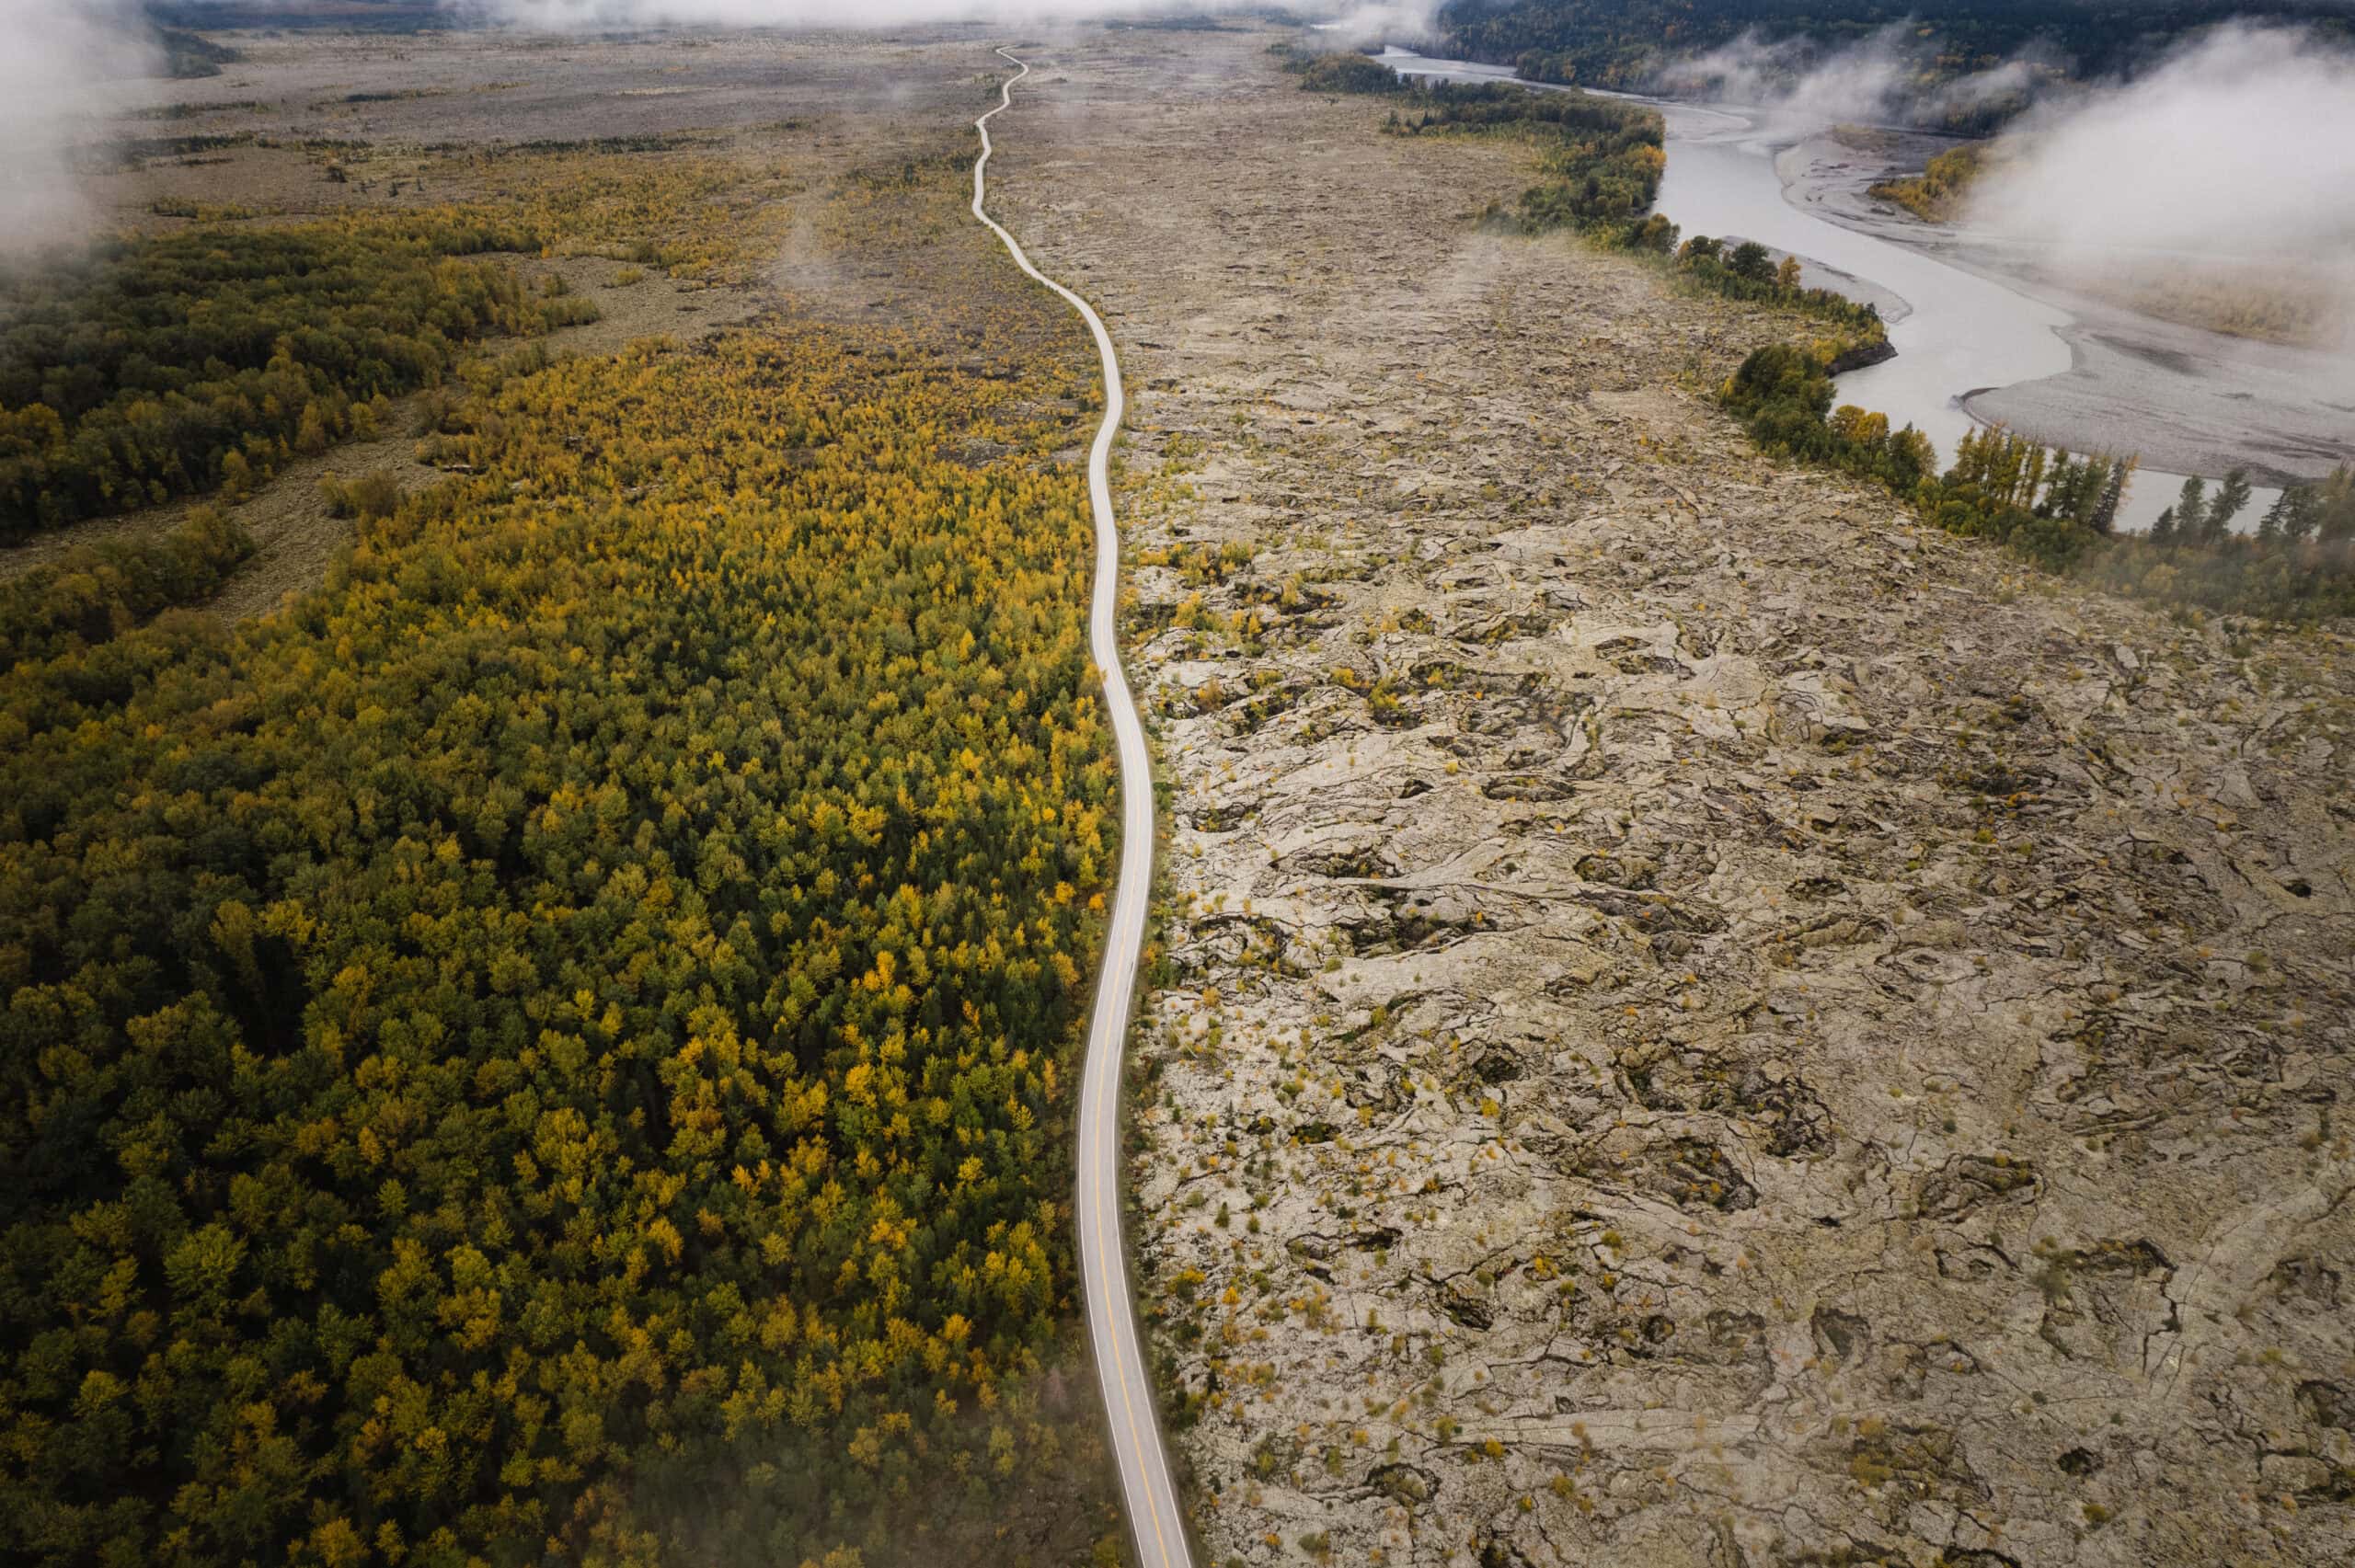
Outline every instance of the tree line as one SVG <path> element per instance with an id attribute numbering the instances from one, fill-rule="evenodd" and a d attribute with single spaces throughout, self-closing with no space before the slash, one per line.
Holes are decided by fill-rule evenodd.
<path id="1" fill-rule="evenodd" d="M 2189 478 L 2146 537 L 2116 532 L 2117 519 L 2136 465 L 2131 458 L 2052 450 L 1998 428 L 1969 432 L 1943 472 L 1931 441 L 1910 425 L 1891 431 L 1885 416 L 1846 405 L 1834 409 L 1832 372 L 1819 352 L 1780 343 L 1754 349 L 1721 390 L 1721 398 L 1763 448 L 1877 480 L 1910 502 L 1923 517 L 1951 532 L 1993 539 L 2047 569 L 2073 571 L 2096 583 L 2172 604 L 2296 622 L 2355 614 L 2355 472 L 2344 465 L 2321 481 L 2286 487 L 2250 533 L 2233 531 L 2254 494 L 2246 472 L 2234 470 L 2211 493 L 2205 480 Z"/>
<path id="2" fill-rule="evenodd" d="M 1514 67 L 1524 79 L 1632 90 L 1677 86 L 1673 76 L 1707 52 L 1748 38 L 1762 45 L 1798 41 L 1823 52 L 1871 40 L 1898 51 L 1921 91 L 1918 106 L 1931 122 L 1958 133 L 1986 134 L 2022 111 L 2028 98 L 2017 91 L 1950 101 L 1936 95 L 1940 85 L 2026 54 L 2056 76 L 2095 81 L 2129 71 L 2176 39 L 2231 19 L 2299 23 L 2347 37 L 2351 26 L 2344 7 L 2327 0 L 2156 0 L 2129 7 L 2031 0 L 1952 0 L 1927 12 L 1872 0 L 1452 0 L 1439 13 L 1448 53 Z M 1767 70 L 1805 71 L 1811 58 L 1803 51 L 1782 62 L 1760 51 L 1755 63 Z"/>
<path id="3" fill-rule="evenodd" d="M 488 338 L 535 336 L 597 317 L 597 305 L 553 279 L 534 288 L 501 256 L 596 249 L 714 282 L 744 278 L 781 216 L 726 158 L 695 155 L 661 159 L 512 147 L 466 151 L 434 166 L 435 179 L 462 177 L 484 190 L 475 200 L 396 212 L 357 210 L 330 219 L 272 226 L 220 223 L 100 243 L 85 255 L 0 269 L 0 542 L 189 495 L 243 490 L 300 454 L 374 431 L 375 401 L 439 384 Z"/>

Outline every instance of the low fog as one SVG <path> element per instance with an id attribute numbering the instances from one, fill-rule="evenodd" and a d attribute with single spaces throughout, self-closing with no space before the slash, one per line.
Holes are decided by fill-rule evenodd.
<path id="1" fill-rule="evenodd" d="M 2051 93 L 2012 125 L 1968 215 L 1970 226 L 1988 234 L 2041 242 L 2074 258 L 2131 254 L 2337 264 L 2355 251 L 2355 55 L 2308 30 L 2229 24 L 2185 43 L 2130 80 Z M 1773 131 L 1792 134 L 1842 122 L 1937 124 L 1948 112 L 2036 91 L 2053 77 L 2032 55 L 1946 84 L 1924 86 L 1908 54 L 1913 29 L 1903 23 L 1828 55 L 1798 40 L 1766 44 L 1750 37 L 1662 70 L 1660 88 L 1765 110 Z"/>
<path id="2" fill-rule="evenodd" d="M 137 0 L 0 0 L 0 256 L 37 250 L 82 237 L 95 217 L 75 179 L 74 155 L 104 141 L 119 87 L 152 74 L 157 64 L 155 37 Z M 445 8 L 473 22 L 562 32 L 666 26 L 882 28 L 925 23 L 975 22 L 1018 29 L 1078 22 L 1266 9 L 1243 0 L 441 0 Z M 1338 45 L 1429 36 L 1440 0 L 1338 0 L 1311 13 L 1334 19 L 1325 33 Z"/>
<path id="3" fill-rule="evenodd" d="M 2036 54 L 2024 54 L 1989 70 L 1935 86 L 1923 83 L 1916 62 L 1922 45 L 1913 24 L 1906 21 L 1884 28 L 1859 43 L 1828 52 L 1816 43 L 1794 38 L 1768 43 L 1749 33 L 1724 46 L 1664 67 L 1655 76 L 1654 87 L 1667 96 L 1706 97 L 1764 110 L 1776 124 L 1802 124 L 1810 129 L 1835 122 L 1938 123 L 1950 112 L 2029 94 L 2049 72 Z"/>
<path id="4" fill-rule="evenodd" d="M 2230 27 L 2182 48 L 2133 81 L 2033 113 L 2002 144 L 2003 155 L 1965 212 L 1969 227 L 2043 243 L 2079 266 L 2134 258 L 2211 259 L 2328 267 L 2347 278 L 2355 247 L 2355 57 L 2303 31 Z"/>
<path id="5" fill-rule="evenodd" d="M 69 164 L 72 150 L 98 137 L 113 84 L 142 75 L 153 66 L 152 38 L 127 0 L 0 0 L 0 251 L 22 252 L 75 238 L 87 216 Z"/>
<path id="6" fill-rule="evenodd" d="M 2051 61 L 2030 52 L 1973 75 L 1932 85 L 1916 74 L 1920 40 L 1907 23 L 1830 53 L 1798 40 L 1767 44 L 1750 36 L 1660 72 L 1657 87 L 1674 96 L 1713 98 L 1763 111 L 1768 134 L 1791 139 L 1842 122 L 1940 126 L 1980 107 L 2009 100 L 2028 109 L 2003 132 L 1959 225 L 1979 242 L 2020 246 L 2042 270 L 2096 292 L 2239 299 L 2300 326 L 2296 337 L 2324 343 L 2347 340 L 2355 320 L 2355 53 L 2310 29 L 2228 24 L 2185 41 L 2123 81 L 2065 84 Z"/>
<path id="7" fill-rule="evenodd" d="M 585 30 L 670 25 L 807 28 L 883 28 L 908 24 L 977 21 L 1017 28 L 1083 21 L 1267 10 L 1265 0 L 862 0 L 847 5 L 844 0 L 442 0 L 448 8 L 481 19 L 547 30 Z M 1428 34 L 1440 0 L 1340 0 L 1312 10 L 1318 17 L 1338 18 L 1333 32 L 1351 41 Z"/>

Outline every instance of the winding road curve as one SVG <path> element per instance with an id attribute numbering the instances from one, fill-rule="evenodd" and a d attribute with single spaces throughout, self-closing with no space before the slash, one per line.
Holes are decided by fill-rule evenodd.
<path id="1" fill-rule="evenodd" d="M 1012 86 L 1029 74 L 1029 66 L 1001 47 L 995 52 L 1021 69 L 1003 85 L 1000 105 L 974 121 L 982 144 L 974 167 L 973 215 L 997 235 L 1021 270 L 1068 302 L 1087 323 L 1100 357 L 1105 391 L 1105 411 L 1088 456 L 1088 483 L 1097 539 L 1097 561 L 1090 615 L 1090 643 L 1117 738 L 1122 803 L 1121 862 L 1087 1039 L 1080 1112 L 1076 1195 L 1080 1263 L 1095 1357 L 1109 1420 L 1114 1455 L 1141 1562 L 1147 1568 L 1191 1568 L 1189 1547 L 1138 1331 L 1121 1232 L 1120 1115 L 1124 1047 L 1150 890 L 1155 827 L 1149 758 L 1117 643 L 1118 535 L 1108 475 L 1108 457 L 1124 413 L 1124 393 L 1114 346 L 1102 321 L 1084 298 L 1037 269 L 1012 235 L 984 211 L 985 170 L 992 150 L 987 121 L 1010 108 Z"/>

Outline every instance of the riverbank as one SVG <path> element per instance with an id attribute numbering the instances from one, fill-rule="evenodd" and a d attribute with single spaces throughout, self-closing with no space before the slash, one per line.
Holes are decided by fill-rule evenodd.
<path id="1" fill-rule="evenodd" d="M 1975 426 L 1996 422 L 2054 447 L 2139 454 L 2142 467 L 2119 518 L 2127 530 L 2147 529 L 2189 473 L 2212 478 L 2242 467 L 2263 486 L 2315 479 L 2355 455 L 2355 358 L 2222 336 L 2162 321 L 2068 287 L 2013 252 L 1913 218 L 1868 191 L 1876 181 L 1917 168 L 1952 139 L 1884 128 L 1844 139 L 1828 130 L 1774 125 L 1761 110 L 1642 98 L 1664 114 L 1670 157 L 1655 207 L 1692 233 L 1748 239 L 1802 260 L 1805 281 L 1875 305 L 1890 326 L 1894 357 L 1840 378 L 1840 396 L 1924 430 L 1947 458 Z M 1509 68 L 1429 58 L 1393 47 L 1382 58 L 1403 74 L 1476 83 L 1513 79 Z M 2262 488 L 2239 526 L 2250 528 L 2274 494 Z"/>
<path id="2" fill-rule="evenodd" d="M 2033 440 L 2074 450 L 2138 452 L 2145 471 L 2218 475 L 2238 465 L 2260 484 L 2277 486 L 2321 477 L 2340 462 L 2355 460 L 2355 356 L 2240 338 L 2159 320 L 2077 289 L 2020 251 L 1948 225 L 1924 223 L 1868 192 L 1871 184 L 1914 169 L 1952 140 L 1921 133 L 1874 132 L 1868 147 L 1823 130 L 1779 152 L 1775 166 L 1788 201 L 1803 212 L 1993 281 L 2073 317 L 2055 328 L 2071 355 L 2068 370 L 1989 390 L 1958 387 L 1962 407 L 1980 421 L 2003 424 Z"/>

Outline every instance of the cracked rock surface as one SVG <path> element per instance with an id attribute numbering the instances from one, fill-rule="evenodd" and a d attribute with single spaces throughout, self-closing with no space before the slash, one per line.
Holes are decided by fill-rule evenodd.
<path id="1" fill-rule="evenodd" d="M 1152 1063 L 1134 1169 L 1143 1290 L 1209 1561 L 1451 1563 L 2317 1564 L 2355 1561 L 2355 1176 L 2346 1120 L 2355 1034 L 2355 674 L 2347 640 L 2187 625 L 2035 577 L 1993 549 L 1915 527 L 1884 494 L 1762 459 L 1703 394 L 1751 347 L 1790 331 L 1570 242 L 1481 235 L 1470 215 L 1529 180 L 1525 148 L 1375 134 L 1381 105 L 1304 95 L 1241 32 L 1091 34 L 1054 53 L 999 139 L 1004 204 L 1040 264 L 1090 293 L 1120 338 L 1134 399 L 1126 452 L 1132 670 L 1158 732 L 1168 786 L 1164 971 L 1137 1036 Z"/>

